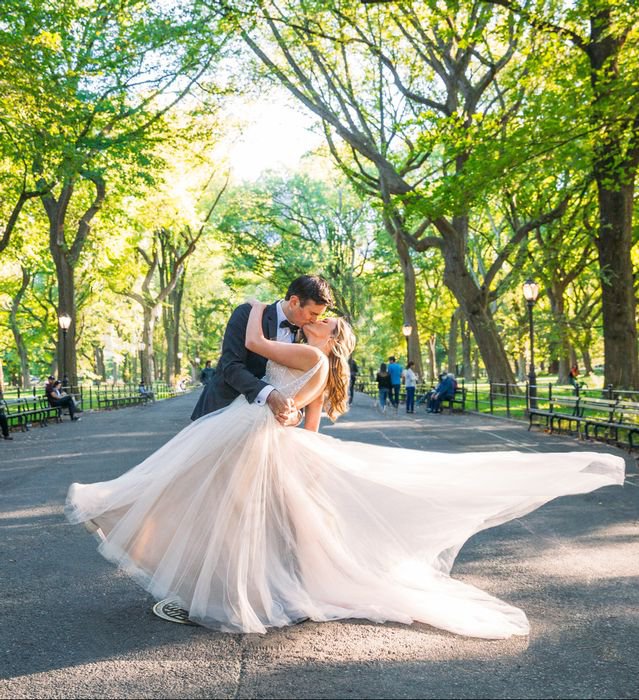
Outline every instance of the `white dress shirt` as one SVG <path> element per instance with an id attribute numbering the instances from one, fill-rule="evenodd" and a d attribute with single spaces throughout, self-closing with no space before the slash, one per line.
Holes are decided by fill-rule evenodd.
<path id="1" fill-rule="evenodd" d="M 417 381 L 417 377 L 414 371 L 411 368 L 404 370 L 405 385 L 407 388 L 412 387 L 416 387 Z"/>

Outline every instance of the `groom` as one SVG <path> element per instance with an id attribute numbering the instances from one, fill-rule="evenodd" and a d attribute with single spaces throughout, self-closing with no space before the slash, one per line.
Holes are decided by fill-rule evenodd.
<path id="1" fill-rule="evenodd" d="M 191 416 L 191 421 L 228 405 L 239 395 L 243 394 L 249 403 L 266 404 L 283 425 L 296 425 L 299 421 L 297 411 L 293 409 L 288 399 L 273 387 L 262 380 L 266 370 L 266 358 L 248 351 L 245 346 L 246 329 L 251 308 L 250 304 L 245 303 L 235 309 L 228 322 L 224 337 L 221 356 L 212 381 L 205 386 Z M 266 338 L 286 342 L 295 342 L 297 332 L 307 324 L 316 321 L 333 302 L 328 282 L 319 276 L 302 275 L 290 284 L 284 299 L 270 305 L 265 309 L 262 322 L 263 331 Z"/>

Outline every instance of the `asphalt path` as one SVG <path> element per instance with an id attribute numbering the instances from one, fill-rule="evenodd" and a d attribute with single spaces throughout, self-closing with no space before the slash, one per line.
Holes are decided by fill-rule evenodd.
<path id="1" fill-rule="evenodd" d="M 582 450 L 609 451 L 626 457 L 627 479 L 624 487 L 608 486 L 591 494 L 559 498 L 525 517 L 478 534 L 463 547 L 452 574 L 526 610 L 532 629 L 530 637 L 491 641 L 461 637 L 421 624 L 377 624 L 365 621 L 309 622 L 259 635 L 226 634 L 164 621 L 152 614 L 153 598 L 96 553 L 96 541 L 80 527 L 68 524 L 63 517 L 63 504 L 69 483 L 110 480 L 135 465 L 186 425 L 198 394 L 189 394 L 156 403 L 106 412 L 84 413 L 82 422 L 55 424 L 16 434 L 14 442 L 0 441 L 0 698 L 635 698 L 639 696 L 639 482 L 635 457 L 613 447 L 544 433 L 520 423 L 471 414 L 378 415 L 370 398 L 358 393 L 351 411 L 334 425 L 322 423 L 322 430 L 338 438 L 445 452 L 512 450 L 539 452 Z"/>

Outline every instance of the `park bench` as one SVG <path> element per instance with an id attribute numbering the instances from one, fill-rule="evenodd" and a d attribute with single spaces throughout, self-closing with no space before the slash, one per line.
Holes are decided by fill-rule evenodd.
<path id="1" fill-rule="evenodd" d="M 458 385 L 455 391 L 454 397 L 445 401 L 444 401 L 442 405 L 446 404 L 448 409 L 451 414 L 457 409 L 463 412 L 465 411 L 466 397 L 467 391 L 465 386 Z"/>
<path id="2" fill-rule="evenodd" d="M 627 445 L 631 450 L 634 446 L 634 435 L 639 433 L 639 403 L 608 398 L 558 396 L 551 398 L 547 409 L 537 408 L 529 408 L 529 431 L 536 419 L 543 419 L 546 428 L 551 432 L 567 427 L 568 431 L 575 432 L 581 437 L 588 439 L 603 440 L 621 445 Z"/>
<path id="3" fill-rule="evenodd" d="M 465 411 L 467 392 L 467 388 L 462 384 L 458 384 L 453 398 L 445 400 L 441 403 L 441 408 L 447 408 L 451 413 L 457 410 L 461 412 Z M 378 387 L 376 382 L 362 380 L 356 383 L 356 390 L 365 393 L 373 398 L 375 406 L 377 402 Z M 417 388 L 416 392 L 415 403 L 416 408 L 423 406 L 427 408 L 427 394 L 435 388 L 431 386 L 427 389 L 428 385 L 422 382 Z M 405 388 L 402 387 L 400 398 L 400 403 L 405 402 Z"/>
<path id="4" fill-rule="evenodd" d="M 458 384 L 455 390 L 455 394 L 452 398 L 443 400 L 440 406 L 441 411 L 445 408 L 447 408 L 451 414 L 456 410 L 464 412 L 466 403 L 467 391 L 466 386 Z M 428 406 L 428 395 L 435 389 L 432 386 L 428 391 L 420 393 L 416 399 L 416 406 L 424 406 L 427 410 Z"/>
<path id="5" fill-rule="evenodd" d="M 32 397 L 24 397 L 4 399 L 0 400 L 0 409 L 6 416 L 9 426 L 15 426 L 20 427 L 22 431 L 27 431 L 34 422 L 38 422 L 42 426 L 47 425 L 49 418 L 55 418 L 56 422 L 61 422 L 61 408 L 50 406 L 45 396 L 38 397 L 33 395 Z"/>
<path id="6" fill-rule="evenodd" d="M 99 387 L 96 393 L 98 408 L 105 409 L 117 408 L 147 403 L 153 399 L 150 396 L 141 394 L 138 392 L 131 392 L 128 390 L 115 389 L 115 388 L 100 390 Z"/>
<path id="7" fill-rule="evenodd" d="M 543 421 L 545 428 L 551 432 L 557 427 L 558 431 L 560 429 L 562 420 L 568 423 L 569 429 L 573 423 L 577 426 L 581 422 L 581 418 L 579 408 L 579 398 L 560 396 L 550 398 L 548 408 L 533 407 L 528 409 L 529 421 L 529 425 L 528 429 L 530 430 L 536 419 Z"/>
<path id="8" fill-rule="evenodd" d="M 620 400 L 614 401 L 610 400 L 582 399 L 582 408 L 584 415 L 584 437 L 588 439 L 592 438 L 596 440 L 604 438 L 606 442 L 613 442 L 620 445 L 627 445 L 631 450 L 634 446 L 633 441 L 634 434 L 639 433 L 639 403 Z"/>

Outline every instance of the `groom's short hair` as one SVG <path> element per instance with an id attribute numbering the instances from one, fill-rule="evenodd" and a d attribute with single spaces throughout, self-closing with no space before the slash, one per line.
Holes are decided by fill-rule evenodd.
<path id="1" fill-rule="evenodd" d="M 293 296 L 297 296 L 300 300 L 301 307 L 309 301 L 322 305 L 333 306 L 333 299 L 329 283 L 322 277 L 315 275 L 302 275 L 291 282 L 288 288 L 285 298 L 288 301 Z"/>

